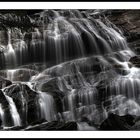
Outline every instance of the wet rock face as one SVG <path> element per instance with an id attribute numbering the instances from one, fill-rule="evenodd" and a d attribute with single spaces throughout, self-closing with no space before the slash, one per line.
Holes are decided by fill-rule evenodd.
<path id="1" fill-rule="evenodd" d="M 111 113 L 111 115 L 110 113 L 108 117 L 105 121 L 104 120 L 100 126 L 100 130 L 131 130 L 131 127 L 135 124 L 134 121 L 135 118 L 132 116 L 131 115 L 119 116 L 115 114 Z"/>
<path id="2" fill-rule="evenodd" d="M 128 42 L 128 46 L 133 50 L 137 52 L 139 55 L 140 53 L 140 44 L 139 46 L 140 42 L 139 44 L 140 40 L 139 42 L 140 34 L 140 18 L 139 20 L 140 15 L 140 11 L 138 10 L 114 10 L 110 11 L 110 15 L 109 13 L 108 16 L 109 20 L 119 27 L 122 31 Z"/>
<path id="3" fill-rule="evenodd" d="M 10 113 L 10 106 L 3 92 L 0 90 L 0 104 L 1 104 L 1 108 L 4 111 L 5 114 L 4 115 L 5 118 L 4 118 L 4 122 L 3 122 L 6 126 L 10 126 L 13 125 L 13 121 L 12 121 L 12 118 L 10 114 L 12 114 Z M 2 117 L 2 116 L 1 117 Z M 1 118 L 2 119 L 2 118 Z"/>
<path id="4" fill-rule="evenodd" d="M 0 75 L 3 77 L 0 77 L 1 80 L 0 81 L 3 81 L 2 83 L 3 83 L 3 86 L 5 82 L 4 82 L 5 80 L 6 81 L 6 85 L 9 85 L 10 84 L 10 80 L 13 81 L 20 81 L 25 82 L 31 80 L 29 79 L 40 72 L 38 71 L 41 71 L 45 66 L 41 64 L 31 64 L 33 65 L 28 65 L 22 66 L 14 70 L 0 70 Z M 8 81 L 9 79 L 9 83 Z"/>
<path id="5" fill-rule="evenodd" d="M 13 83 L 9 80 L 2 77 L 0 77 L 0 89 L 1 89 L 8 86 L 12 84 Z"/>
<path id="6" fill-rule="evenodd" d="M 55 100 L 56 108 L 57 112 L 62 112 L 63 109 L 62 100 L 65 95 L 67 91 L 62 91 L 59 86 L 59 82 L 60 82 L 58 78 L 54 78 L 50 80 L 43 83 L 41 87 L 41 91 L 44 92 L 46 92 L 52 96 L 53 96 L 54 100 Z"/>
<path id="7" fill-rule="evenodd" d="M 124 36 L 125 34 L 128 38 L 127 39 L 130 37 L 138 37 L 140 32 L 139 20 L 140 12 L 139 10 L 116 10 L 116 14 L 114 14 L 115 11 L 114 10 L 110 12 L 112 12 L 112 14 L 108 15 L 110 21 L 111 21 L 116 25 L 122 28 L 122 29 L 124 33 Z M 130 39 L 130 40 L 127 41 L 131 41 L 131 39 L 131 38 Z"/>
<path id="8" fill-rule="evenodd" d="M 37 122 L 37 124 L 31 124 L 30 127 L 27 128 L 22 126 L 18 126 L 6 129 L 8 131 L 13 130 L 17 130 L 32 131 L 40 131 L 38 130 L 46 131 L 44 130 L 51 131 L 73 131 L 78 130 L 78 127 L 76 122 L 65 122 L 67 123 L 63 122 L 54 121 L 50 122 L 42 121 L 44 122 L 39 121 L 41 122 Z"/>
<path id="9" fill-rule="evenodd" d="M 9 72 L 7 72 L 8 78 L 9 79 L 11 79 L 13 81 L 29 81 L 32 76 L 38 73 L 37 71 L 28 69 L 18 69 L 14 72 L 7 71 Z"/>
<path id="10" fill-rule="evenodd" d="M 0 52 L 1 52 L 5 51 L 7 47 L 6 47 L 8 44 L 8 35 L 6 30 L 0 30 Z"/>
<path id="11" fill-rule="evenodd" d="M 31 21 L 30 17 L 24 13 L 30 14 L 26 11 L 24 12 L 25 11 L 20 11 L 16 12 L 18 11 L 14 11 L 10 10 L 12 11 L 7 12 L 9 11 L 3 12 L 5 11 L 1 12 L 3 11 L 0 11 L 1 16 L 0 14 L 0 22 L 3 24 L 0 24 L 4 27 L 15 27 L 20 28 L 24 30 L 29 30 L 29 28 L 32 28 L 30 27 L 35 26 L 33 22 L 34 21 Z"/>
<path id="12" fill-rule="evenodd" d="M 140 56 L 139 55 L 137 56 L 131 57 L 129 61 L 130 62 L 131 62 L 134 67 L 136 67 L 140 68 Z"/>
<path id="13" fill-rule="evenodd" d="M 15 84 L 5 89 L 4 91 L 8 96 L 12 98 L 15 103 L 16 106 L 19 113 L 21 117 L 22 123 L 24 125 L 26 125 L 26 123 L 30 123 L 29 124 L 39 119 L 37 118 L 39 117 L 37 111 L 38 113 L 38 94 L 30 89 L 27 85 L 22 84 L 18 83 L 20 84 Z"/>
<path id="14" fill-rule="evenodd" d="M 48 92 L 52 93 L 52 96 L 58 96 L 63 97 L 64 95 L 63 91 L 61 90 L 59 86 L 59 82 L 60 82 L 58 78 L 52 78 L 54 79 L 50 79 L 50 80 L 43 83 L 41 89 L 42 92 Z"/>
<path id="15" fill-rule="evenodd" d="M 77 123 L 75 122 L 69 122 L 65 123 L 63 122 L 51 121 L 53 122 L 44 123 L 46 124 L 41 124 L 37 126 L 34 126 L 28 129 L 24 129 L 27 131 L 42 130 L 49 130 L 52 131 L 50 130 L 57 131 L 62 130 L 60 131 L 64 130 L 63 131 L 77 130 Z"/>

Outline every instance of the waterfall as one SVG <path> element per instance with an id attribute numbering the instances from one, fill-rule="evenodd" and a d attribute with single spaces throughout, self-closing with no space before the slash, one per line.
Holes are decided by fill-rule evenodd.
<path id="1" fill-rule="evenodd" d="M 11 86 L 7 86 L 2 90 L 9 106 L 10 111 L 10 115 L 13 120 L 15 126 L 21 126 L 25 121 L 27 125 L 40 121 L 41 119 L 49 122 L 54 121 L 61 121 L 65 122 L 72 121 L 76 121 L 78 125 L 78 130 L 95 130 L 95 128 L 90 126 L 86 121 L 87 120 L 99 124 L 105 119 L 107 118 L 109 112 L 114 112 L 119 115 L 129 114 L 139 116 L 140 114 L 140 77 L 139 75 L 140 69 L 133 66 L 129 61 L 130 58 L 136 55 L 128 46 L 125 38 L 121 30 L 112 23 L 106 18 L 100 17 L 95 17 L 87 11 L 76 10 L 45 10 L 34 19 L 38 26 L 33 27 L 27 31 L 13 27 L 9 28 L 5 31 L 8 37 L 6 46 L 3 45 L 4 51 L 0 54 L 1 60 L 1 65 L 0 76 L 3 76 L 5 81 L 8 80 L 12 81 Z M 0 100 L 0 117 L 4 126 L 5 121 L 4 118 L 6 113 L 4 108 L 5 102 Z M 87 119 L 83 121 L 83 117 Z"/>
<path id="2" fill-rule="evenodd" d="M 120 30 L 116 27 L 112 29 L 112 25 L 109 21 L 107 26 L 101 19 L 95 19 L 91 17 L 85 18 L 81 12 L 77 10 L 69 10 L 70 17 L 65 17 L 65 10 L 63 15 L 60 11 L 50 10 L 48 11 L 44 11 L 44 13 L 40 15 L 39 21 L 41 27 L 35 27 L 32 32 L 26 32 L 22 33 L 20 30 L 15 28 L 7 31 L 8 37 L 8 46 L 7 44 L 8 51 L 5 51 L 4 56 L 5 54 L 5 59 L 1 59 L 8 69 L 9 68 L 23 65 L 29 63 L 39 62 L 44 63 L 49 63 L 49 65 L 53 65 L 57 64 L 78 58 L 80 58 L 95 55 L 101 55 L 109 61 L 115 61 L 119 59 L 122 61 L 127 60 L 135 54 L 127 47 L 127 44 Z M 40 19 L 43 15 L 43 21 Z M 126 56 L 123 54 L 125 52 Z"/>
<path id="3" fill-rule="evenodd" d="M 11 31 L 9 28 L 7 35 L 8 33 L 8 41 L 7 50 L 8 48 L 7 52 L 5 52 L 4 56 L 5 54 L 5 60 L 7 64 L 5 64 L 13 67 L 14 66 L 15 67 L 16 66 L 16 62 L 17 58 L 16 60 L 16 55 L 12 45 L 11 42 Z M 11 64 L 12 64 L 12 65 L 11 66 Z"/>
<path id="4" fill-rule="evenodd" d="M 51 121 L 55 120 L 55 114 L 54 105 L 54 101 L 52 96 L 46 93 L 40 92 L 39 93 L 39 103 L 41 111 L 41 118 L 47 120 L 47 121 Z"/>
<path id="5" fill-rule="evenodd" d="M 16 72 L 15 68 L 14 70 L 7 70 L 7 79 L 10 79 L 8 80 L 14 81 L 14 73 Z"/>
<path id="6" fill-rule="evenodd" d="M 15 104 L 12 98 L 6 95 L 5 96 L 6 98 L 9 103 L 10 107 L 10 110 L 14 124 L 14 126 L 21 126 L 21 120 L 18 112 Z"/>
<path id="7" fill-rule="evenodd" d="M 4 112 L 2 108 L 2 105 L 0 103 L 0 117 L 2 121 L 2 126 L 6 125 L 5 124 L 4 119 Z"/>

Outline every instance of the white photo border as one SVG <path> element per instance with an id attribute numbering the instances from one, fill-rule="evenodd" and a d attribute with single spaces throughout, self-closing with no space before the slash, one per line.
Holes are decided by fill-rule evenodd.
<path id="1" fill-rule="evenodd" d="M 5 10 L 14 9 L 133 9 L 131 10 L 135 9 L 139 10 L 140 8 L 140 2 L 0 2 L 0 10 L 5 9 Z M 140 132 L 138 131 L 1 131 L 0 134 L 0 138 L 140 138 Z"/>

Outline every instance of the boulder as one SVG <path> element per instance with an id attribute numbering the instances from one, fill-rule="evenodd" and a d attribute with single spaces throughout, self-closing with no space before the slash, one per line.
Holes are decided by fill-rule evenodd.
<path id="1" fill-rule="evenodd" d="M 54 79 L 50 79 L 49 81 L 44 82 L 41 86 L 41 91 L 44 92 L 48 92 L 52 93 L 52 96 L 57 97 L 55 96 L 59 97 L 57 96 L 61 97 L 65 97 L 64 96 L 63 90 L 66 90 L 64 88 L 62 89 L 61 90 L 60 83 L 61 82 L 60 79 L 56 78 L 52 78 Z M 64 84 L 63 86 L 65 86 Z"/>
<path id="2" fill-rule="evenodd" d="M 118 74 L 125 75 L 129 74 L 130 71 L 123 66 L 125 65 L 115 64 L 114 63 L 113 68 Z M 128 65 L 131 67 L 131 64 Z"/>
<path id="3" fill-rule="evenodd" d="M 131 128 L 132 132 L 134 130 L 135 131 L 140 130 L 140 116 L 135 116 L 135 123 Z"/>
<path id="4" fill-rule="evenodd" d="M 107 119 L 102 122 L 100 126 L 100 130 L 131 130 L 131 128 L 134 124 L 134 122 L 135 118 L 133 116 L 129 115 L 121 116 L 111 113 L 112 114 L 109 114 Z"/>
<path id="5" fill-rule="evenodd" d="M 140 121 L 138 121 L 135 123 L 136 124 L 132 126 L 131 129 L 133 131 L 135 131 L 140 130 Z"/>
<path id="6" fill-rule="evenodd" d="M 140 56 L 139 55 L 137 56 L 131 57 L 129 61 L 129 62 L 133 64 L 134 67 L 136 67 L 140 68 Z"/>

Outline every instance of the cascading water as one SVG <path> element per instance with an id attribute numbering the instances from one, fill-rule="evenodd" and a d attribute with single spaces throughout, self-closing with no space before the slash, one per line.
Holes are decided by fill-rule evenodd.
<path id="1" fill-rule="evenodd" d="M 8 70 L 7 73 L 7 79 L 11 80 L 12 82 L 14 78 L 14 73 L 16 72 L 15 68 L 14 70 Z"/>
<path id="2" fill-rule="evenodd" d="M 120 115 L 126 115 L 128 112 L 133 115 L 140 115 L 139 98 L 140 84 L 139 69 L 134 67 L 130 66 L 129 59 L 137 54 L 127 47 L 127 43 L 123 34 L 118 28 L 105 18 L 95 18 L 86 11 L 85 13 L 79 10 L 44 10 L 35 21 L 41 23 L 36 27 L 35 27 L 30 31 L 22 31 L 19 29 L 10 29 L 6 31 L 8 36 L 7 51 L 5 50 L 1 56 L 2 68 L 7 70 L 1 70 L 0 75 L 12 81 L 16 85 L 9 87 L 4 87 L 10 95 L 6 94 L 5 96 L 10 108 L 11 115 L 15 126 L 20 126 L 25 122 L 29 124 L 40 119 L 44 119 L 50 122 L 55 120 L 68 121 L 77 121 L 78 123 L 79 130 L 96 130 L 81 120 L 86 117 L 88 120 L 96 122 L 94 124 L 100 124 L 107 116 L 108 112 L 114 112 Z M 2 121 L 5 112 L 0 105 L 0 114 Z M 112 100 L 109 106 L 105 104 L 108 100 Z M 122 102 L 125 97 L 125 103 Z M 119 106 L 120 99 L 122 101 Z M 26 117 L 22 117 L 23 114 Z"/>
<path id="3" fill-rule="evenodd" d="M 2 121 L 2 126 L 4 126 L 4 112 L 2 108 L 2 105 L 0 103 L 0 117 Z"/>
<path id="4" fill-rule="evenodd" d="M 16 55 L 12 45 L 11 42 L 11 30 L 8 30 L 7 34 L 8 32 L 8 39 L 7 52 L 5 54 L 5 60 L 7 64 L 5 64 L 10 66 L 11 66 L 11 65 L 15 67 L 16 66 L 16 62 L 17 58 L 16 60 Z"/>
<path id="5" fill-rule="evenodd" d="M 17 109 L 13 100 L 13 99 L 6 95 L 5 96 L 6 98 L 8 102 L 9 102 L 11 115 L 14 123 L 14 126 L 21 126 L 21 121 L 18 111 L 17 113 Z"/>
<path id="6" fill-rule="evenodd" d="M 50 97 L 52 96 L 46 93 L 40 92 L 39 95 L 39 102 L 41 110 L 41 117 L 42 119 L 46 119 L 47 121 L 51 121 L 55 120 L 55 115 L 54 106 L 54 102 L 53 97 Z"/>

